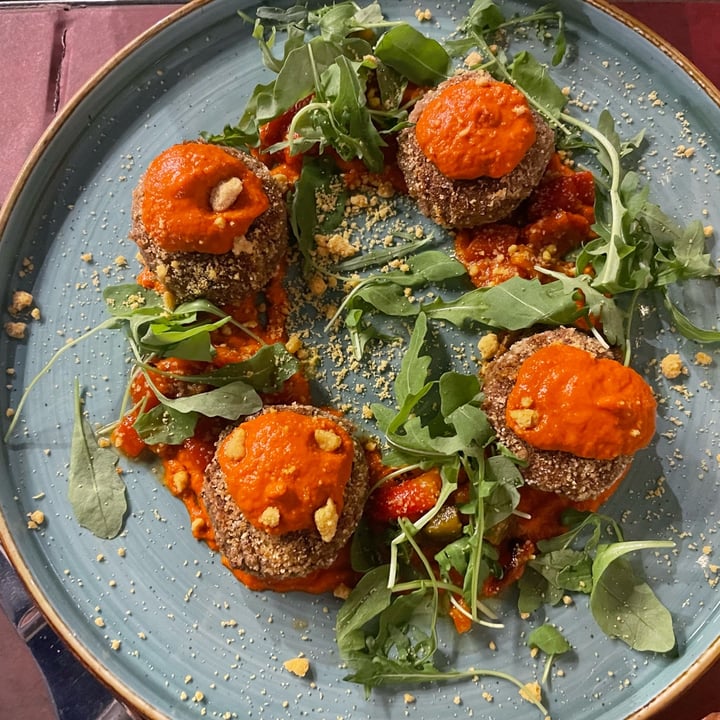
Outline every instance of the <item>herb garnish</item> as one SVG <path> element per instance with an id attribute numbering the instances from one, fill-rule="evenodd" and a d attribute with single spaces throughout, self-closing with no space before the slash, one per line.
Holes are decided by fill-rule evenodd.
<path id="1" fill-rule="evenodd" d="M 68 482 L 68 496 L 78 522 L 100 538 L 112 539 L 121 531 L 127 507 L 125 484 L 118 473 L 117 465 L 118 455 L 111 449 L 100 445 L 95 434 L 83 414 L 79 382 L 74 383 L 74 421 Z"/>
<path id="2" fill-rule="evenodd" d="M 593 318 L 592 328 L 601 327 L 607 343 L 625 348 L 625 363 L 630 363 L 629 332 L 638 292 L 658 290 L 679 332 L 698 342 L 720 342 L 720 331 L 696 327 L 668 295 L 668 285 L 690 279 L 718 277 L 718 271 L 706 251 L 702 225 L 698 220 L 683 228 L 649 199 L 649 190 L 637 173 L 623 166 L 644 144 L 644 131 L 627 140 L 620 139 L 609 111 L 602 110 L 596 126 L 567 113 L 568 98 L 541 62 L 524 50 L 511 57 L 507 48 L 495 43 L 507 29 L 518 26 L 537 27 L 539 34 L 553 45 L 552 66 L 562 62 L 567 49 L 563 14 L 549 5 L 524 16 L 506 18 L 499 6 L 489 0 L 476 0 L 453 38 L 441 45 L 406 24 L 384 21 L 377 2 L 363 9 L 350 1 L 317 11 L 262 11 L 255 22 L 253 35 L 261 47 L 265 64 L 277 75 L 273 82 L 256 87 L 238 124 L 208 138 L 214 142 L 255 147 L 259 141 L 259 127 L 312 94 L 312 102 L 296 113 L 287 141 L 268 150 L 288 147 L 293 154 L 317 145 L 322 156 L 306 159 L 291 198 L 291 222 L 308 273 L 313 264 L 314 235 L 322 230 L 315 201 L 318 193 L 326 193 L 336 175 L 331 161 L 321 150 L 332 147 L 343 159 L 359 158 L 373 172 L 382 168 L 383 136 L 397 131 L 407 119 L 408 106 L 402 104 L 402 92 L 408 83 L 433 86 L 451 74 L 449 59 L 476 50 L 481 59 L 476 66 L 517 87 L 556 131 L 558 148 L 588 152 L 596 161 L 596 238 L 576 253 L 574 279 L 538 268 L 553 279 L 546 282 L 514 278 L 494 288 L 474 290 L 450 301 L 439 297 L 422 311 L 460 326 L 469 323 L 514 330 L 574 322 L 580 317 Z M 388 279 L 366 277 L 343 303 L 346 324 L 356 356 L 364 352 L 369 342 L 386 337 L 370 323 L 367 309 L 401 317 L 415 315 L 420 308 L 403 301 Z M 369 82 L 376 82 L 381 92 L 381 109 L 368 107 L 366 93 Z M 271 54 L 278 29 L 287 33 L 282 59 Z M 324 228 L 338 221 L 344 198 L 339 195 L 335 213 L 323 219 Z M 378 303 L 361 302 L 362 294 L 374 296 Z"/>
<path id="3" fill-rule="evenodd" d="M 628 553 L 646 549 L 672 548 L 675 543 L 668 541 L 625 541 L 621 529 L 613 520 L 600 514 L 568 512 L 562 521 L 570 529 L 560 536 L 538 542 L 538 557 L 528 562 L 525 573 L 518 583 L 520 593 L 518 605 L 521 612 L 532 612 L 544 604 L 558 604 L 566 592 L 589 594 L 589 608 L 595 620 L 605 633 L 612 637 L 618 637 L 636 650 L 666 652 L 674 648 L 675 640 L 670 614 L 656 597 L 648 585 L 637 577 L 624 556 Z M 607 526 L 617 538 L 614 543 L 601 543 L 600 539 Z"/>
<path id="4" fill-rule="evenodd" d="M 407 109 L 403 104 L 403 91 L 409 81 L 421 84 L 436 83 L 445 78 L 449 70 L 450 58 L 441 44 L 404 23 L 386 21 L 377 2 L 361 8 L 352 2 L 344 2 L 333 6 L 303 13 L 297 7 L 285 12 L 261 13 L 255 22 L 253 36 L 259 43 L 265 65 L 277 75 L 270 83 L 255 88 L 237 125 L 227 126 L 220 135 L 205 135 L 209 141 L 238 146 L 258 146 L 260 127 L 311 95 L 311 101 L 293 116 L 287 140 L 268 149 L 271 153 L 288 146 L 292 154 L 303 153 L 316 146 L 320 152 L 329 146 L 344 160 L 359 158 L 373 171 L 380 171 L 384 164 L 382 149 L 386 144 L 383 135 L 395 131 L 407 118 Z M 273 52 L 278 27 L 287 33 L 282 59 L 274 56 Z M 368 84 L 371 78 L 377 83 L 380 99 L 378 107 L 370 106 L 367 99 Z M 391 28 L 374 43 L 377 29 Z M 266 24 L 272 27 L 266 34 Z"/>

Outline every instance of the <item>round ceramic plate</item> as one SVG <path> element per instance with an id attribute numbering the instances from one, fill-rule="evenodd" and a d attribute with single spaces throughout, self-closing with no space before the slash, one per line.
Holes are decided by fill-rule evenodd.
<path id="1" fill-rule="evenodd" d="M 347 682 L 332 631 L 339 602 L 331 597 L 247 592 L 224 568 L 217 555 L 192 537 L 184 507 L 165 490 L 156 471 L 148 464 L 123 461 L 130 508 L 123 534 L 112 541 L 100 540 L 78 526 L 66 497 L 74 378 L 86 389 L 88 415 L 97 423 L 112 422 L 120 407 L 128 366 L 120 334 L 104 333 L 78 345 L 43 378 L 30 396 L 17 430 L 1 448 L 0 491 L 2 541 L 38 603 L 73 651 L 132 706 L 153 718 L 239 717 L 422 718 L 481 716 L 515 720 L 539 716 L 511 685 L 488 681 L 382 689 L 366 697 L 363 688 Z M 0 339 L 0 360 L 8 372 L 1 410 L 16 406 L 22 390 L 58 347 L 104 319 L 101 291 L 106 285 L 133 280 L 138 268 L 128 239 L 130 193 L 148 161 L 168 145 L 234 123 L 255 83 L 269 79 L 249 30 L 236 13 L 247 3 L 219 1 L 185 7 L 169 22 L 147 34 L 91 83 L 44 139 L 3 216 L 0 256 L 3 307 L 15 289 L 31 291 L 42 318 L 30 322 L 26 340 Z M 556 662 L 547 693 L 552 717 L 576 720 L 649 714 L 717 655 L 720 620 L 717 567 L 720 563 L 718 469 L 717 350 L 709 367 L 694 362 L 698 347 L 678 336 L 649 296 L 634 327 L 634 361 L 661 397 L 657 438 L 641 455 L 606 511 L 622 522 L 628 539 L 673 539 L 676 549 L 642 556 L 648 581 L 674 616 L 678 644 L 676 654 L 641 654 L 603 636 L 591 620 L 585 600 L 548 610 L 547 619 L 561 626 L 576 649 Z M 717 94 L 665 51 L 600 7 L 577 2 L 564 2 L 571 53 L 552 74 L 571 89 L 575 112 L 592 119 L 608 107 L 625 137 L 646 128 L 647 148 L 639 168 L 651 181 L 653 199 L 683 222 L 696 218 L 719 228 L 720 148 L 713 144 L 720 119 Z M 457 642 L 450 633 L 441 649 L 455 666 L 503 669 L 528 682 L 542 675 L 542 659 L 532 659 L 524 641 L 531 624 L 519 619 L 510 596 L 501 604 L 505 630 L 476 629 Z M 698 282 L 678 293 L 692 319 L 708 327 L 717 322 L 718 285 Z M 422 28 L 438 37 L 447 36 L 467 7 L 447 6 Z M 670 382 L 660 375 L 656 362 L 670 351 L 681 354 L 688 373 Z M 414 21 L 414 4 L 394 1 L 382 4 L 389 18 Z M 302 679 L 287 672 L 282 662 L 301 654 L 310 659 L 310 673 Z M 27 514 L 42 509 L 47 520 L 38 530 L 27 529 Z M 350 382 L 344 400 L 356 406 L 363 401 Z M 526 43 L 542 54 L 541 42 L 531 32 Z M 507 14 L 529 7 L 513 2 L 504 7 Z"/>

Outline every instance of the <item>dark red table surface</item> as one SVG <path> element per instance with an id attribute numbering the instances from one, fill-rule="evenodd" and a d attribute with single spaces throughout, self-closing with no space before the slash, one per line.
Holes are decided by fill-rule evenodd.
<path id="1" fill-rule="evenodd" d="M 3 162 L 0 168 L 0 201 L 4 201 L 31 150 L 58 111 L 98 68 L 135 37 L 176 9 L 177 5 L 70 6 L 53 5 L 26 7 L 18 3 L 17 7 L 3 7 L 0 11 L 0 88 L 3 94 L 0 109 L 0 135 L 4 144 Z M 613 3 L 654 32 L 686 57 L 716 86 L 720 87 L 720 1 L 709 0 L 689 2 L 674 0 L 647 1 L 627 0 Z M 671 704 L 655 714 L 653 720 L 697 720 L 720 712 L 720 660 L 696 682 L 679 695 Z M 4 707 L 0 712 L 3 717 L 17 717 L 12 708 Z M 6 681 L 0 656 L 0 686 Z M 711 719 L 720 720 L 720 713 Z"/>

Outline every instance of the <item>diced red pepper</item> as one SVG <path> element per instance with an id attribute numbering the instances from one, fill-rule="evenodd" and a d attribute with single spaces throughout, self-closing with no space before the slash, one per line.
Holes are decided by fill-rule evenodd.
<path id="1" fill-rule="evenodd" d="M 370 497 L 366 509 L 369 519 L 382 523 L 388 523 L 403 517 L 407 518 L 411 521 L 415 521 L 434 506 L 438 499 L 442 482 L 439 472 L 433 469 L 417 476 L 408 478 L 395 482 L 389 481 L 379 487 Z"/>

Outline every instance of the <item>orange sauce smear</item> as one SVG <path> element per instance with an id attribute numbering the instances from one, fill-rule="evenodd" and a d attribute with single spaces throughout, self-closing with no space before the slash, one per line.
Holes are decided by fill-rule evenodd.
<path id="1" fill-rule="evenodd" d="M 649 386 L 637 372 L 613 359 L 596 357 L 581 348 L 563 344 L 554 344 L 538 350 L 522 363 L 506 406 L 506 423 L 518 436 L 535 447 L 543 450 L 567 452 L 580 457 L 608 460 L 623 455 L 632 455 L 650 442 L 655 431 L 656 402 Z"/>
<path id="2" fill-rule="evenodd" d="M 520 162 L 536 139 L 536 128 L 532 113 L 525 96 L 509 84 L 487 79 L 469 72 L 464 80 L 449 84 L 432 98 L 423 109 L 415 127 L 416 138 L 424 154 L 446 178 L 471 180 L 481 177 L 499 178 L 511 172 Z"/>
<path id="3" fill-rule="evenodd" d="M 520 500 L 517 510 L 530 516 L 526 518 L 519 516 L 514 518 L 515 527 L 514 534 L 519 538 L 535 542 L 557 536 L 567 531 L 567 527 L 561 523 L 562 516 L 565 511 L 572 509 L 584 512 L 597 512 L 602 505 L 608 501 L 620 486 L 627 473 L 627 470 L 618 476 L 616 480 L 598 496 L 581 501 L 575 501 L 555 493 L 549 493 L 527 485 L 520 488 Z"/>
<path id="4" fill-rule="evenodd" d="M 541 281 L 549 279 L 535 270 L 537 266 L 571 275 L 575 272 L 574 264 L 563 259 L 567 253 L 597 236 L 592 229 L 594 221 L 594 180 L 592 174 L 585 171 L 577 172 L 563 163 L 559 155 L 554 154 L 540 184 L 510 217 L 503 221 L 457 231 L 455 238 L 455 250 L 458 260 L 463 263 L 473 284 L 478 287 L 492 286 L 516 276 L 527 279 L 539 277 Z"/>
<path id="5" fill-rule="evenodd" d="M 223 254 L 231 251 L 235 239 L 243 236 L 256 218 L 269 208 L 269 200 L 263 189 L 260 179 L 238 158 L 215 145 L 196 142 L 188 142 L 172 146 L 161 153 L 150 163 L 142 182 L 142 220 L 148 234 L 165 250 L 175 252 L 196 252 Z M 236 200 L 225 210 L 212 210 L 211 193 L 218 183 L 238 177 L 242 183 L 242 188 Z"/>
<path id="6" fill-rule="evenodd" d="M 271 147 L 287 140 L 290 126 L 295 115 L 312 100 L 313 95 L 310 95 L 298 102 L 278 117 L 262 125 L 259 129 L 259 146 L 252 151 L 253 155 L 267 166 L 270 170 L 271 174 L 284 177 L 287 182 L 294 184 L 302 173 L 303 155 L 299 153 L 293 155 L 288 147 L 272 152 L 268 152 Z"/>

